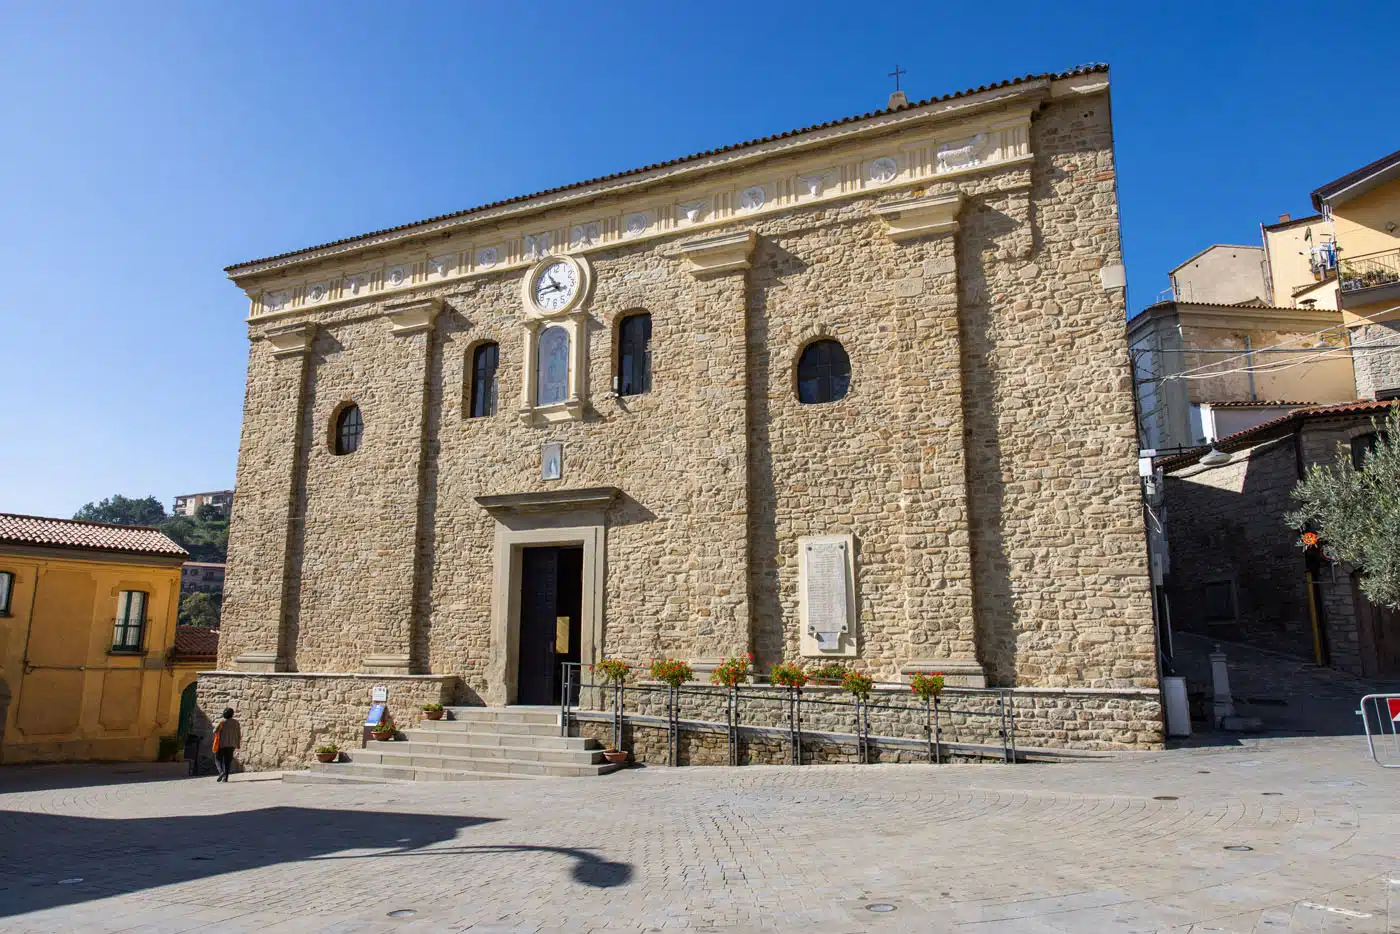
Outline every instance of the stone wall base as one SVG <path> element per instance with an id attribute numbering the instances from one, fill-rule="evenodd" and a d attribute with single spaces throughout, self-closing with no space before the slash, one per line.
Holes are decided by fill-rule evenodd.
<path id="1" fill-rule="evenodd" d="M 227 707 L 232 707 L 242 727 L 243 744 L 235 759 L 246 770 L 304 768 L 312 761 L 315 746 L 332 741 L 343 748 L 358 748 L 363 740 L 363 724 L 371 703 L 371 688 L 382 685 L 388 689 L 388 711 L 402 729 L 414 725 L 420 718 L 419 706 L 431 703 L 451 704 L 457 687 L 456 675 L 405 675 L 350 673 L 275 673 L 215 671 L 198 675 L 196 731 L 205 737 L 204 752 L 208 751 L 211 723 Z"/>

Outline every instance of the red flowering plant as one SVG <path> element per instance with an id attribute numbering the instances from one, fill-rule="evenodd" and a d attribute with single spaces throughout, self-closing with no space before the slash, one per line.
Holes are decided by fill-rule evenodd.
<path id="1" fill-rule="evenodd" d="M 844 677 L 850 670 L 843 665 L 835 663 L 828 663 L 807 672 L 809 679 L 812 683 L 829 685 L 842 683 Z"/>
<path id="2" fill-rule="evenodd" d="M 749 677 L 751 673 L 753 658 L 752 652 L 745 655 L 727 658 L 712 671 L 710 679 L 713 684 L 720 685 L 732 688 Z"/>
<path id="3" fill-rule="evenodd" d="M 868 700 L 874 686 L 873 677 L 850 669 L 844 671 L 841 681 L 841 687 L 854 696 L 861 700 Z"/>
<path id="4" fill-rule="evenodd" d="M 771 683 L 791 689 L 797 689 L 803 687 L 808 682 L 808 673 L 797 663 L 781 663 L 771 667 L 769 675 Z"/>
<path id="5" fill-rule="evenodd" d="M 942 693 L 944 686 L 944 676 L 941 672 L 930 675 L 921 672 L 914 675 L 910 681 L 911 691 L 926 702 Z"/>
<path id="6" fill-rule="evenodd" d="M 601 684 L 608 685 L 620 685 L 626 682 L 630 667 L 629 663 L 622 659 L 609 657 L 600 660 L 590 667 L 590 671 L 596 672 Z"/>
<path id="7" fill-rule="evenodd" d="M 691 666 L 686 662 L 675 659 L 657 659 L 651 661 L 649 673 L 652 680 L 665 684 L 673 688 L 678 688 L 683 683 L 693 680 L 694 676 Z"/>

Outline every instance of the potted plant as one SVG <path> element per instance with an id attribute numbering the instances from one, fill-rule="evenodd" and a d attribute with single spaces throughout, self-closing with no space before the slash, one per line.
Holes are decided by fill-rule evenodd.
<path id="1" fill-rule="evenodd" d="M 324 763 L 331 763 L 338 760 L 340 751 L 338 746 L 334 743 L 326 743 L 315 747 L 315 754 L 319 762 Z"/>
<path id="2" fill-rule="evenodd" d="M 421 706 L 421 709 L 429 720 L 440 720 L 444 718 L 445 709 L 443 705 L 439 703 L 429 703 Z"/>
<path id="3" fill-rule="evenodd" d="M 941 694 L 944 689 L 944 677 L 942 673 L 935 673 L 931 675 L 920 672 L 914 675 L 910 681 L 911 691 L 921 699 L 927 702 Z"/>
<path id="4" fill-rule="evenodd" d="M 604 756 L 607 762 L 612 763 L 626 763 L 628 759 L 628 754 L 626 751 L 617 749 L 613 744 L 609 743 L 604 746 Z"/>
<path id="5" fill-rule="evenodd" d="M 622 659 L 609 657 L 600 660 L 589 668 L 597 675 L 601 684 L 606 685 L 621 685 L 625 683 L 628 677 L 630 667 L 629 663 Z"/>
<path id="6" fill-rule="evenodd" d="M 849 693 L 862 701 L 868 700 L 873 689 L 874 683 L 872 676 L 848 669 L 844 673 L 841 680 L 841 687 Z"/>
<path id="7" fill-rule="evenodd" d="M 770 670 L 770 680 L 773 684 L 791 689 L 800 689 L 808 682 L 808 673 L 797 663 L 782 663 L 773 666 Z"/>
<path id="8" fill-rule="evenodd" d="M 652 680 L 665 684 L 674 689 L 686 682 L 693 680 L 694 675 L 691 666 L 686 662 L 675 659 L 652 660 L 650 667 L 650 676 Z"/>
<path id="9" fill-rule="evenodd" d="M 387 718 L 379 724 L 371 727 L 371 731 L 373 738 L 377 741 L 389 741 L 395 738 L 397 731 L 391 719 Z"/>
<path id="10" fill-rule="evenodd" d="M 828 686 L 840 685 L 849 669 L 843 665 L 835 663 L 827 663 L 808 672 L 808 678 L 811 683 Z"/>
<path id="11" fill-rule="evenodd" d="M 726 659 L 712 671 L 710 679 L 713 684 L 732 688 L 749 678 L 753 660 L 752 652 L 746 655 L 731 657 Z"/>

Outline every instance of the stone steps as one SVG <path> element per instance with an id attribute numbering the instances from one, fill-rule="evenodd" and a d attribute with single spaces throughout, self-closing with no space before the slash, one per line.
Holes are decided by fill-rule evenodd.
<path id="1" fill-rule="evenodd" d="M 370 742 L 366 748 L 344 751 L 341 763 L 313 764 L 309 772 L 285 773 L 283 781 L 303 783 L 429 781 L 473 781 L 595 776 L 621 769 L 623 765 L 607 763 L 597 742 L 586 737 L 559 737 L 558 712 L 551 708 L 504 708 L 450 707 L 449 719 L 422 722 L 400 733 L 403 739 Z"/>
<path id="2" fill-rule="evenodd" d="M 523 746 L 492 744 L 441 743 L 433 741 L 410 741 L 371 742 L 365 750 L 355 750 L 353 756 L 356 761 L 370 761 L 371 754 L 386 757 L 430 757 L 460 759 L 504 759 L 571 764 L 596 764 L 604 761 L 602 750 L 596 746 L 581 748 L 562 748 L 550 746 Z"/>

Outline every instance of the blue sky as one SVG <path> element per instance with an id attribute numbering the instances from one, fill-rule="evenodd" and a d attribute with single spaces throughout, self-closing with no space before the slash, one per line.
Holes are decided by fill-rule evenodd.
<path id="1" fill-rule="evenodd" d="M 1110 62 L 1130 307 L 1144 308 L 1166 284 L 1166 269 L 1212 242 L 1257 243 L 1259 222 L 1308 211 L 1310 189 L 1399 147 L 1392 3 L 800 3 L 628 3 L 18 3 L 0 4 L 0 424 L 0 511 L 67 516 L 85 502 L 115 493 L 159 496 L 233 486 L 246 359 L 245 298 L 222 276 L 222 266 L 884 106 L 896 61 L 912 99 L 1092 61 Z"/>

